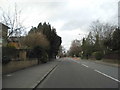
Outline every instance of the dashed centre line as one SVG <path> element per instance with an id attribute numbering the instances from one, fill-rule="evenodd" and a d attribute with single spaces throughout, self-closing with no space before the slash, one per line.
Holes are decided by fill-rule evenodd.
<path id="1" fill-rule="evenodd" d="M 95 71 L 111 79 L 115 81 L 120 82 L 119 80 L 108 75 L 99 71 L 95 69 L 94 71 Z"/>
<path id="2" fill-rule="evenodd" d="M 95 69 L 93 70 L 97 72 L 98 72 L 98 73 L 103 75 L 111 79 L 120 83 L 120 81 L 119 80 L 108 75 L 99 71 Z M 80 64 L 86 67 L 90 67 L 84 64 Z M 74 61 L 74 62 L 79 63 L 81 62 Z"/>
<path id="3" fill-rule="evenodd" d="M 80 64 L 86 67 L 88 67 L 88 66 L 84 64 Z M 81 62 L 75 61 L 73 62 L 79 63 Z"/>

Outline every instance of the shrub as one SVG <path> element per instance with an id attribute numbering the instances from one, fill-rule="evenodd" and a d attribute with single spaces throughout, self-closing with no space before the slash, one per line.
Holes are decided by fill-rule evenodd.
<path id="1" fill-rule="evenodd" d="M 2 58 L 2 64 L 6 64 L 10 62 L 12 60 L 8 57 L 4 56 Z"/>
<path id="2" fill-rule="evenodd" d="M 23 47 L 32 48 L 37 47 L 35 46 L 40 46 L 45 48 L 49 48 L 49 42 L 46 37 L 46 36 L 39 32 L 40 33 L 30 33 L 26 36 L 20 40 L 20 44 L 21 43 Z"/>
<path id="3" fill-rule="evenodd" d="M 100 51 L 98 51 L 94 53 L 96 61 L 97 60 L 101 60 L 103 57 L 103 53 Z"/>
<path id="4" fill-rule="evenodd" d="M 13 49 L 17 48 L 15 46 L 11 44 L 7 44 L 7 47 L 10 48 L 15 48 Z"/>
<path id="5" fill-rule="evenodd" d="M 48 55 L 45 51 L 40 60 L 42 63 L 47 63 L 48 61 Z"/>
<path id="6" fill-rule="evenodd" d="M 38 65 L 40 60 L 42 63 L 46 63 L 48 60 L 48 55 L 45 49 L 40 46 L 36 46 L 35 48 L 34 46 L 33 53 L 34 57 L 37 58 L 38 58 Z"/>
<path id="7" fill-rule="evenodd" d="M 16 48 L 12 46 L 8 46 L 6 47 L 2 47 L 2 56 L 13 57 L 14 57 L 18 54 L 18 50 L 16 49 L 14 49 Z"/>
<path id="8" fill-rule="evenodd" d="M 2 63 L 5 64 L 9 63 L 11 60 L 11 59 L 19 57 L 18 56 L 18 50 L 14 48 L 16 47 L 12 46 L 8 46 L 6 47 L 2 47 Z"/>

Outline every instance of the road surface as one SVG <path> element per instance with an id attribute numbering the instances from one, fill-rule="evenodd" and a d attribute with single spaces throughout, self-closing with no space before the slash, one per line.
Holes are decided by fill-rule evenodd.
<path id="1" fill-rule="evenodd" d="M 109 66 L 102 64 L 100 64 L 85 60 L 79 60 L 81 61 L 70 59 L 72 58 L 64 58 L 60 63 L 47 77 L 44 81 L 37 86 L 37 88 L 118 88 L 120 83 L 120 81 L 118 79 L 118 67 Z"/>

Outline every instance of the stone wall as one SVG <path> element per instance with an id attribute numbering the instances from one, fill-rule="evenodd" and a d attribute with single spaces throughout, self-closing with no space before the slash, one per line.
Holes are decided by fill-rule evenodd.
<path id="1" fill-rule="evenodd" d="M 26 68 L 31 66 L 36 65 L 38 64 L 38 60 L 26 60 L 22 61 L 12 61 L 7 64 L 3 65 L 2 66 L 2 74 L 5 74 L 13 72 L 21 69 Z"/>

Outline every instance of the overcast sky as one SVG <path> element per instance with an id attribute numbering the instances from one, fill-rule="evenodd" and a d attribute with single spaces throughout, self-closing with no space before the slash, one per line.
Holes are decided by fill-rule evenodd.
<path id="1" fill-rule="evenodd" d="M 56 28 L 57 32 L 58 35 L 62 37 L 62 45 L 68 50 L 70 46 L 72 40 L 76 39 L 80 39 L 87 34 L 88 34 L 89 30 L 89 25 L 90 27 L 91 22 L 95 21 L 98 19 L 101 21 L 110 23 L 117 24 L 118 14 L 118 1 L 120 0 L 0 0 L 0 8 L 5 11 L 10 11 L 12 12 L 16 2 L 18 10 L 22 10 L 21 15 L 21 20 L 25 21 L 23 23 L 23 24 L 26 28 L 27 26 L 27 32 L 31 27 L 32 26 L 36 26 L 40 23 L 38 22 L 49 22 L 51 25 L 52 26 Z M 1 11 L 0 13 L 1 15 Z"/>

